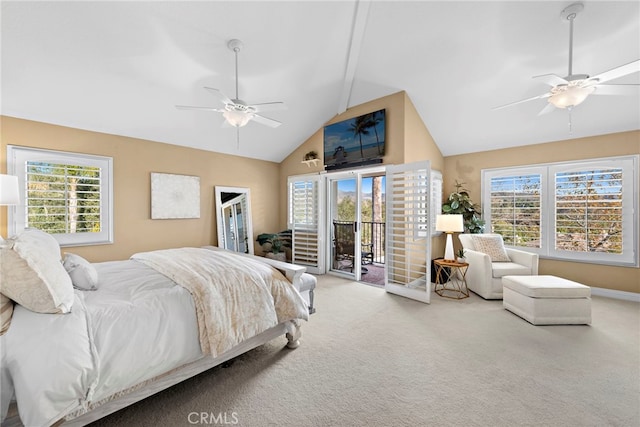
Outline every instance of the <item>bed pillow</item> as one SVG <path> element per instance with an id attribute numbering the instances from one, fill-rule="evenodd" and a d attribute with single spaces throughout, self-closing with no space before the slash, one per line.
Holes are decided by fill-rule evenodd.
<path id="1" fill-rule="evenodd" d="M 486 234 L 484 235 L 477 235 L 471 236 L 475 250 L 486 254 L 490 257 L 492 262 L 510 262 L 511 260 L 508 255 L 504 246 L 502 236 L 498 234 Z"/>
<path id="2" fill-rule="evenodd" d="M 0 335 L 3 335 L 8 329 L 10 325 L 12 317 L 14 305 L 13 301 L 4 295 L 0 293 Z"/>
<path id="3" fill-rule="evenodd" d="M 83 290 L 96 290 L 98 282 L 98 274 L 94 266 L 90 264 L 87 260 L 78 255 L 71 253 L 65 253 L 63 265 L 71 279 L 74 287 Z"/>
<path id="4" fill-rule="evenodd" d="M 12 300 L 0 293 L 0 335 L 3 335 L 8 329 L 10 325 L 12 317 L 14 304 Z M 5 241 L 0 235 L 0 237 L 0 251 Z M 2 268 L 3 262 L 0 261 L 0 268 Z"/>
<path id="5" fill-rule="evenodd" d="M 51 235 L 36 229 L 27 229 L 16 236 L 4 242 L 0 250 L 2 265 L 0 269 L 0 292 L 17 303 L 32 311 L 40 313 L 68 313 L 71 309 L 74 299 L 74 293 L 71 279 L 62 265 L 59 244 Z"/>

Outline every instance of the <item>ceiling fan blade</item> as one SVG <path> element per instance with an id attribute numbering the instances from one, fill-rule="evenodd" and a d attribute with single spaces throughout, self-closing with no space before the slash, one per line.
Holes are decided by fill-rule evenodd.
<path id="1" fill-rule="evenodd" d="M 203 87 L 215 95 L 225 104 L 233 104 L 233 101 L 225 95 L 219 90 L 214 88 L 207 87 Z"/>
<path id="2" fill-rule="evenodd" d="M 540 75 L 532 77 L 532 78 L 543 82 L 552 87 L 563 84 L 568 84 L 569 82 L 565 79 L 561 77 L 554 74 L 547 74 L 543 75 Z"/>
<path id="3" fill-rule="evenodd" d="M 193 110 L 213 111 L 218 112 L 224 112 L 225 110 L 214 107 L 205 107 L 189 106 L 178 105 L 174 106 L 178 109 Z"/>
<path id="4" fill-rule="evenodd" d="M 522 103 L 538 99 L 542 99 L 547 98 L 552 95 L 551 94 L 550 92 L 544 94 L 518 101 L 503 105 L 491 108 L 494 110 L 500 109 L 516 105 Z"/>
<path id="5" fill-rule="evenodd" d="M 252 120 L 256 121 L 256 122 L 270 127 L 275 128 L 281 125 L 281 122 L 255 114 L 254 114 L 252 118 Z"/>
<path id="6" fill-rule="evenodd" d="M 261 112 L 270 111 L 283 110 L 287 109 L 287 107 L 284 102 L 269 102 L 271 103 L 265 103 L 255 104 L 248 106 L 255 108 L 256 113 L 257 112 Z"/>
<path id="7" fill-rule="evenodd" d="M 640 85 L 636 84 L 630 84 L 626 85 L 622 84 L 620 85 L 596 85 L 593 95 L 636 95 L 640 94 Z"/>
<path id="8" fill-rule="evenodd" d="M 552 103 L 548 102 L 547 105 L 536 115 L 539 116 L 544 115 L 549 113 L 555 110 L 556 108 Z"/>
<path id="9" fill-rule="evenodd" d="M 640 59 L 632 62 L 615 68 L 592 77 L 587 80 L 586 85 L 599 84 L 622 77 L 636 72 L 640 72 Z"/>

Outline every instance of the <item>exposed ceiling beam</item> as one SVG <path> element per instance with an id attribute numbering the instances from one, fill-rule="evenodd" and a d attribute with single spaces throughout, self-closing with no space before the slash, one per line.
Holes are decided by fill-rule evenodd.
<path id="1" fill-rule="evenodd" d="M 359 55 L 366 27 L 367 19 L 370 6 L 370 0 L 358 0 L 356 4 L 356 9 L 353 22 L 351 35 L 349 52 L 347 58 L 345 73 L 339 106 L 338 107 L 338 114 L 344 113 L 348 106 Z"/>

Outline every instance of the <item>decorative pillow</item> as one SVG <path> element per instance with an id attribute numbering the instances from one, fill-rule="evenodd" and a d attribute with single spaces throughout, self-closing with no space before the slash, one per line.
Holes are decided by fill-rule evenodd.
<path id="1" fill-rule="evenodd" d="M 92 265 L 86 260 L 80 256 L 72 253 L 65 253 L 65 256 L 63 265 L 70 277 L 74 287 L 83 290 L 96 290 L 98 282 L 98 274 L 94 266 Z"/>
<path id="2" fill-rule="evenodd" d="M 3 294 L 0 294 L 0 335 L 3 335 L 8 329 L 10 325 L 12 317 L 13 312 L 13 308 L 14 302 Z"/>
<path id="3" fill-rule="evenodd" d="M 16 236 L 4 242 L 0 250 L 0 257 L 2 261 L 0 272 L 1 293 L 10 298 L 17 303 L 32 311 L 40 313 L 66 313 L 70 311 L 74 300 L 74 293 L 71 279 L 62 265 L 59 244 L 51 235 L 36 229 L 27 229 Z"/>
<path id="4" fill-rule="evenodd" d="M 475 235 L 471 236 L 475 250 L 486 254 L 490 257 L 492 262 L 509 262 L 511 261 L 505 249 L 502 236 L 498 234 L 487 234 L 483 235 Z"/>

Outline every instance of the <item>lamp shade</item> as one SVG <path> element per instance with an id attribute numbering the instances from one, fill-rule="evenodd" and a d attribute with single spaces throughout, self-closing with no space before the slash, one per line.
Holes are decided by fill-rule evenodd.
<path id="1" fill-rule="evenodd" d="M 19 204 L 19 193 L 18 180 L 17 176 L 8 175 L 0 174 L 0 205 L 15 205 Z"/>
<path id="2" fill-rule="evenodd" d="M 448 215 L 444 214 L 442 215 L 437 215 L 436 220 L 436 231 L 449 232 L 464 232 L 463 216 L 459 214 L 452 214 Z"/>

